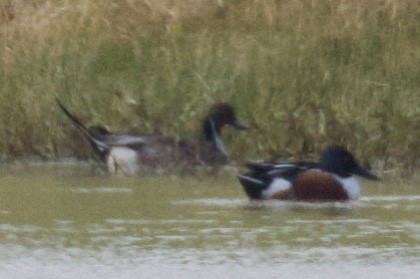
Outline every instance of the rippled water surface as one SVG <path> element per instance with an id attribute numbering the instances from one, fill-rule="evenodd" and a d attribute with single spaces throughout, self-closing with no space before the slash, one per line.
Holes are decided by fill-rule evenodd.
<path id="1" fill-rule="evenodd" d="M 235 173 L 210 176 L 113 178 L 91 174 L 89 167 L 42 165 L 10 170 L 7 166 L 0 170 L 0 278 L 198 278 L 307 278 L 420 278 L 420 180 L 415 178 L 408 181 L 384 178 L 383 182 L 375 184 L 363 181 L 364 195 L 358 202 L 345 204 L 313 204 L 282 202 L 249 203 L 234 177 Z"/>

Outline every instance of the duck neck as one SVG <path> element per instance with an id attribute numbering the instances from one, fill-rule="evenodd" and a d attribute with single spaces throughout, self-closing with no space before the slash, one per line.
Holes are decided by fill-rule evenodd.
<path id="1" fill-rule="evenodd" d="M 219 151 L 224 154 L 227 155 L 226 149 L 220 136 L 220 130 L 221 128 L 218 124 L 217 126 L 213 116 L 208 116 L 203 122 L 202 135 L 203 133 L 204 140 L 208 142 L 212 142 Z"/>

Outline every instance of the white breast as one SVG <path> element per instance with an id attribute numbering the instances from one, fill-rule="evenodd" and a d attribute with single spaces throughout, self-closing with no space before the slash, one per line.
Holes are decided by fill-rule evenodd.
<path id="1" fill-rule="evenodd" d="M 121 174 L 129 176 L 135 175 L 138 170 L 138 156 L 136 151 L 132 149 L 125 147 L 115 147 L 110 150 L 107 160 L 108 171 L 112 174 Z"/>
<path id="2" fill-rule="evenodd" d="M 335 175 L 334 174 L 334 178 L 343 185 L 343 186 L 349 197 L 349 199 L 354 200 L 358 199 L 360 195 L 361 189 L 361 188 L 355 176 L 351 176 L 347 178 L 343 178 L 339 176 Z"/>

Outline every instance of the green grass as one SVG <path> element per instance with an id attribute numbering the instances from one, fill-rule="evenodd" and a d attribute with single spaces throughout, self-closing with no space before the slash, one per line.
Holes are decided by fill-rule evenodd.
<path id="1" fill-rule="evenodd" d="M 53 99 L 57 96 L 73 111 L 89 123 L 102 123 L 114 130 L 159 133 L 175 136 L 196 136 L 200 120 L 213 102 L 221 100 L 230 102 L 237 108 L 239 116 L 253 128 L 247 133 L 237 134 L 228 129 L 224 136 L 234 159 L 239 162 L 249 158 L 283 159 L 298 158 L 315 158 L 327 143 L 344 144 L 354 151 L 361 161 L 369 160 L 392 168 L 397 167 L 413 172 L 419 167 L 420 143 L 420 31 L 419 27 L 420 7 L 417 1 L 198 1 L 146 1 L 110 0 L 93 3 L 87 0 L 67 1 L 21 1 L 7 0 L 0 8 L 0 152 L 10 159 L 30 155 L 52 158 L 71 155 L 82 157 L 89 156 L 89 147 L 56 107 Z"/>

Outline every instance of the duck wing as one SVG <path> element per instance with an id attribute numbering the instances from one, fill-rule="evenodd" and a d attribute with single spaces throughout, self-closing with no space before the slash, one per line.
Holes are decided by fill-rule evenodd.
<path id="1" fill-rule="evenodd" d="M 308 169 L 315 168 L 319 167 L 319 164 L 315 162 L 305 161 L 298 162 L 272 162 L 274 163 L 268 162 L 248 162 L 244 165 L 249 169 L 249 174 L 257 176 L 261 176 L 269 178 L 280 177 L 290 180 L 300 172 Z"/>
<path id="2" fill-rule="evenodd" d="M 145 144 L 148 140 L 148 136 L 138 135 L 134 134 L 118 133 L 110 133 L 103 136 L 103 140 L 108 146 L 113 147 L 127 147 L 129 148 L 136 149 Z"/>

